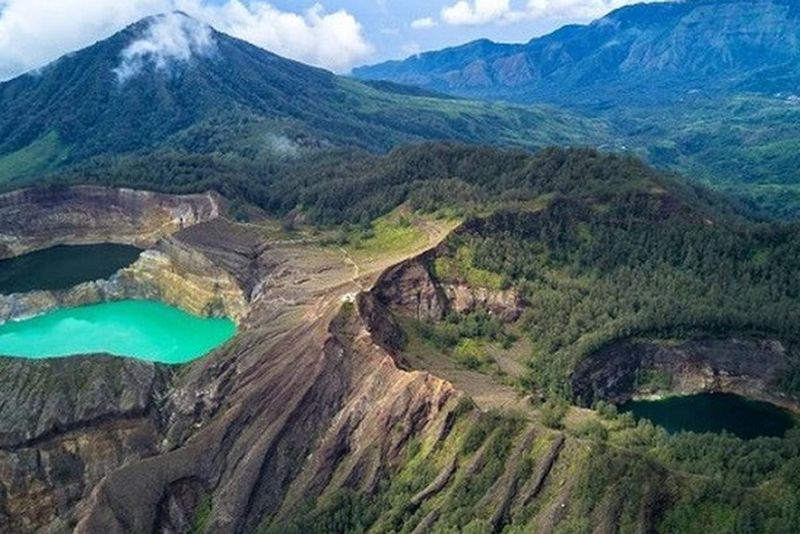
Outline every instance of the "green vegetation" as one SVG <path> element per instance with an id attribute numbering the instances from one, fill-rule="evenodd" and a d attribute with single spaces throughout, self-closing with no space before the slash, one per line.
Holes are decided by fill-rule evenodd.
<path id="1" fill-rule="evenodd" d="M 409 249 L 421 241 L 424 237 L 419 228 L 412 223 L 412 217 L 407 214 L 400 212 L 381 217 L 372 223 L 362 224 L 353 229 L 348 223 L 341 228 L 342 236 L 338 240 L 346 243 L 346 247 L 352 254 L 371 256 L 389 251 L 398 252 Z"/>
<path id="2" fill-rule="evenodd" d="M 61 145 L 57 133 L 52 131 L 43 137 L 16 151 L 0 156 L 0 183 L 16 178 L 30 176 L 38 178 L 43 174 L 51 171 L 67 160 L 70 151 Z"/>
<path id="3" fill-rule="evenodd" d="M 459 341 L 453 352 L 455 358 L 458 363 L 465 368 L 475 370 L 491 365 L 493 361 L 487 353 L 485 345 L 481 342 L 474 339 L 467 338 Z"/>
<path id="4" fill-rule="evenodd" d="M 503 206 L 529 210 L 540 209 L 557 194 L 593 198 L 599 207 L 624 195 L 646 195 L 649 190 L 668 190 L 679 198 L 710 212 L 736 213 L 730 201 L 699 186 L 692 186 L 677 178 L 660 174 L 634 158 L 602 154 L 590 149 L 546 149 L 532 155 L 525 152 L 453 144 L 431 143 L 400 148 L 384 156 L 346 150 L 328 152 L 301 160 L 252 161 L 237 157 L 221 157 L 172 151 L 143 156 L 127 156 L 96 158 L 69 171 L 49 177 L 51 183 L 107 184 L 179 193 L 215 190 L 229 198 L 242 200 L 260 207 L 280 218 L 293 211 L 300 211 L 312 222 L 319 225 L 366 225 L 407 202 L 415 210 L 455 217 L 488 214 Z"/>
<path id="5" fill-rule="evenodd" d="M 568 410 L 568 404 L 564 401 L 559 399 L 547 401 L 540 408 L 540 414 L 542 423 L 549 428 L 561 428 L 563 420 Z"/>
<path id="6" fill-rule="evenodd" d="M 242 187 L 260 185 L 261 167 L 315 157 L 340 148 L 385 152 L 404 143 L 432 140 L 448 140 L 538 148 L 553 144 L 583 144 L 603 142 L 605 130 L 600 122 L 545 106 L 518 106 L 463 100 L 392 85 L 363 83 L 282 58 L 245 42 L 215 33 L 216 51 L 215 56 L 175 65 L 171 74 L 145 68 L 140 75 L 120 84 L 113 74 L 123 48 L 147 29 L 145 20 L 97 44 L 56 61 L 35 76 L 22 76 L 0 85 L 0 181 L 24 177 L 36 182 L 43 171 L 74 169 L 75 164 L 128 167 L 141 158 L 157 167 L 183 158 L 182 169 L 192 168 L 203 175 L 184 176 L 179 187 L 198 186 L 208 177 L 219 179 L 221 173 L 205 171 L 204 166 L 237 174 Z M 130 186 L 141 183 L 136 172 L 131 172 Z M 112 183 L 126 183 L 121 179 L 112 179 Z"/>
<path id="7" fill-rule="evenodd" d="M 654 392 L 665 391 L 669 389 L 672 382 L 672 378 L 670 374 L 664 371 L 658 370 L 646 369 L 639 372 L 636 377 L 636 382 L 635 386 L 637 391 L 644 392 Z"/>
<path id="8" fill-rule="evenodd" d="M 208 494 L 203 493 L 197 506 L 194 521 L 191 530 L 191 534 L 203 534 L 207 532 L 209 519 L 212 508 L 212 502 L 211 498 Z"/>
<path id="9" fill-rule="evenodd" d="M 614 114 L 601 115 L 635 152 L 659 167 L 670 168 L 741 198 L 771 218 L 796 218 L 800 213 L 800 190 L 798 186 L 800 163 L 800 141 L 796 134 L 796 125 L 800 119 L 800 105 L 796 101 L 782 97 L 741 94 L 717 99 L 703 99 L 665 106 L 629 107 L 614 110 Z"/>
<path id="10" fill-rule="evenodd" d="M 473 251 L 467 247 L 463 247 L 458 249 L 452 257 L 442 256 L 436 258 L 434 264 L 434 274 L 439 280 L 456 282 L 461 281 L 472 287 L 480 287 L 492 289 L 502 289 L 506 284 L 502 276 L 489 271 L 474 267 Z"/>
<path id="11" fill-rule="evenodd" d="M 797 339 L 797 318 L 800 311 L 800 241 L 796 228 L 735 222 L 711 213 L 690 212 L 682 201 L 667 194 L 625 196 L 602 206 L 600 211 L 594 203 L 564 200 L 554 201 L 548 209 L 534 213 L 507 210 L 466 224 L 471 229 L 449 240 L 445 254 L 456 259 L 465 246 L 473 250 L 474 267 L 501 275 L 512 281 L 527 295 L 530 305 L 520 322 L 536 347 L 532 362 L 532 381 L 547 392 L 568 396 L 564 388 L 569 373 L 581 358 L 616 340 L 645 334 L 660 337 L 696 333 L 761 332 L 790 341 Z M 669 377 L 641 377 L 655 388 L 668 381 Z"/>
<path id="12" fill-rule="evenodd" d="M 491 344 L 496 344 L 505 348 L 511 346 L 516 339 L 513 334 L 508 333 L 501 321 L 484 310 L 480 309 L 467 314 L 449 314 L 445 321 L 438 323 L 432 323 L 415 321 L 407 325 L 414 335 L 418 336 L 436 349 L 451 355 L 458 364 L 468 369 L 490 371 L 494 370 L 494 360 L 491 355 Z"/>

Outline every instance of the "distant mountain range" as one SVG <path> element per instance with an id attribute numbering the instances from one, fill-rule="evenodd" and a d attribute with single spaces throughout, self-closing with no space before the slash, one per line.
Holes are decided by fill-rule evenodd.
<path id="1" fill-rule="evenodd" d="M 605 124 L 613 141 L 605 149 L 632 151 L 657 166 L 678 171 L 747 198 L 771 216 L 800 216 L 800 5 L 796 0 L 688 0 L 681 2 L 646 3 L 620 8 L 587 25 L 570 25 L 524 44 L 500 44 L 485 40 L 355 70 L 354 75 L 363 80 L 383 80 L 464 97 L 529 104 L 549 104 L 579 112 Z"/>
<path id="2" fill-rule="evenodd" d="M 293 154 L 300 150 L 343 146 L 382 151 L 409 140 L 444 139 L 537 146 L 577 141 L 594 142 L 599 129 L 590 121 L 549 108 L 525 108 L 469 102 L 389 83 L 363 83 L 283 58 L 222 33 L 180 12 L 146 18 L 105 40 L 64 57 L 37 72 L 27 74 L 0 85 L 0 181 L 37 176 L 96 156 L 171 150 L 195 154 L 236 154 L 249 159 Z"/>
<path id="3" fill-rule="evenodd" d="M 598 108 L 611 105 L 652 104 L 677 101 L 697 94 L 711 96 L 746 91 L 768 93 L 800 91 L 800 4 L 795 0 L 688 0 L 683 2 L 640 4 L 621 8 L 587 25 L 570 25 L 524 44 L 501 44 L 483 40 L 444 50 L 424 53 L 410 58 L 357 69 L 354 73 L 360 79 L 388 80 L 464 96 Z"/>

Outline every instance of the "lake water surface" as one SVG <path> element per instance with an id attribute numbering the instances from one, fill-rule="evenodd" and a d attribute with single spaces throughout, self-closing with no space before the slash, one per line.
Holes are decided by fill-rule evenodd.
<path id="1" fill-rule="evenodd" d="M 720 433 L 726 431 L 744 439 L 751 439 L 762 436 L 781 437 L 798 422 L 788 411 L 771 404 L 747 399 L 738 395 L 717 393 L 709 393 L 687 396 L 679 396 L 658 400 L 644 400 L 630 401 L 620 406 L 620 411 L 632 413 L 637 419 L 647 419 L 673 433 L 684 431 Z"/>
<path id="2" fill-rule="evenodd" d="M 185 363 L 203 356 L 235 335 L 236 325 L 229 319 L 208 319 L 192 315 L 159 302 L 126 300 L 54 311 L 31 319 L 9 322 L 0 326 L 0 355 L 30 358 L 40 358 L 103 353 L 171 364 Z"/>
<path id="3" fill-rule="evenodd" d="M 108 278 L 118 270 L 134 263 L 142 251 L 134 246 L 111 244 L 97 244 L 99 245 L 58 246 L 8 259 L 0 260 L 0 294 L 22 293 L 37 290 L 57 290 L 66 289 L 84 282 Z"/>

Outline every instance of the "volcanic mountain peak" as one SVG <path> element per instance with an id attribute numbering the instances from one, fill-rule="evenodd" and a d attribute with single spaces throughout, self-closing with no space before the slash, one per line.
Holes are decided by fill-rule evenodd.
<path id="1" fill-rule="evenodd" d="M 165 70 L 175 63 L 186 62 L 195 57 L 209 57 L 217 50 L 217 42 L 213 30 L 210 26 L 179 11 L 149 17 L 132 26 L 138 35 L 122 50 L 120 64 L 113 70 L 121 83 L 141 73 L 147 64 L 152 64 L 156 70 Z"/>

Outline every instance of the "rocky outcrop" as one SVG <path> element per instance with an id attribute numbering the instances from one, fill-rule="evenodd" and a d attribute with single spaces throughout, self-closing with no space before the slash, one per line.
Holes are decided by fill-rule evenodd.
<path id="1" fill-rule="evenodd" d="M 144 362 L 107 356 L 98 355 L 70 359 L 64 358 L 35 361 L 11 358 L 0 358 L 0 374 L 5 377 L 0 394 L 0 447 L 5 449 L 40 441 L 60 431 L 77 429 L 98 420 L 117 418 L 134 418 L 148 413 L 153 407 L 153 400 L 164 393 L 169 375 L 167 368 Z"/>
<path id="2" fill-rule="evenodd" d="M 460 282 L 459 284 L 441 284 L 451 308 L 456 312 L 462 314 L 472 312 L 480 308 L 484 308 L 504 322 L 514 322 L 520 317 L 525 307 L 525 302 L 518 290 L 512 288 L 504 290 L 496 290 L 480 287 L 474 288 Z"/>
<path id="3" fill-rule="evenodd" d="M 158 421 L 156 400 L 165 392 L 171 373 L 165 368 L 151 364 L 104 356 L 36 361 L 0 358 L 0 373 L 4 380 L 0 392 L 0 532 L 29 532 L 47 524 L 54 530 L 70 528 L 71 511 L 79 500 L 109 472 L 125 464 L 155 453 L 158 447 Z"/>
<path id="4" fill-rule="evenodd" d="M 186 479 L 196 479 L 213 494 L 208 523 L 211 532 L 253 531 L 265 515 L 280 517 L 332 487 L 376 488 L 386 468 L 398 460 L 411 437 L 430 432 L 458 397 L 451 385 L 424 373 L 409 373 L 399 370 L 390 356 L 372 340 L 358 310 L 345 308 L 342 313 L 322 322 L 331 325 L 321 339 L 306 325 L 274 339 L 254 332 L 243 334 L 209 366 L 216 372 L 201 372 L 181 385 L 170 395 L 172 451 L 111 473 L 94 491 L 83 507 L 77 532 L 151 530 L 158 520 L 157 510 L 163 506 L 164 490 Z"/>
<path id="5" fill-rule="evenodd" d="M 376 488 L 390 467 L 400 461 L 410 440 L 439 431 L 460 396 L 449 383 L 425 373 L 401 371 L 395 363 L 391 339 L 394 326 L 380 304 L 368 311 L 360 302 L 342 307 L 343 298 L 359 291 L 351 266 L 329 252 L 267 242 L 247 230 L 219 221 L 190 229 L 163 240 L 131 268 L 123 270 L 110 281 L 85 286 L 80 291 L 97 299 L 117 296 L 132 284 L 139 293 L 159 285 L 175 291 L 154 295 L 168 300 L 172 294 L 193 300 L 183 307 L 202 307 L 211 300 L 202 294 L 203 288 L 250 287 L 240 334 L 221 350 L 182 369 L 166 389 L 153 387 L 140 403 L 120 400 L 136 398 L 125 386 L 109 388 L 120 393 L 120 399 L 105 397 L 106 387 L 82 366 L 104 365 L 98 358 L 58 360 L 58 373 L 92 379 L 86 390 L 50 388 L 48 380 L 30 381 L 26 370 L 11 368 L 3 381 L 16 377 L 30 388 L 11 388 L 6 406 L 11 410 L 28 396 L 33 406 L 44 406 L 55 400 L 64 410 L 44 409 L 40 418 L 17 414 L 13 436 L 0 456 L 0 517 L 14 517 L 14 531 L 76 527 L 78 532 L 185 531 L 205 506 L 210 532 L 252 531 L 266 517 L 287 517 L 305 502 L 335 488 L 350 487 L 368 491 Z M 51 450 L 70 455 L 70 464 L 92 473 L 59 478 L 29 463 Z M 227 273 L 213 283 L 208 282 L 212 273 Z M 27 470 L 22 484 L 17 470 Z M 110 409 L 101 411 L 91 400 Z"/>
<path id="6" fill-rule="evenodd" d="M 248 303 L 243 289 L 233 275 L 200 252 L 187 238 L 180 234 L 163 239 L 153 249 L 144 251 L 134 264 L 119 271 L 108 279 L 87 282 L 66 290 L 52 291 L 36 291 L 22 294 L 0 295 L 0 323 L 10 320 L 25 318 L 63 307 L 71 307 L 127 299 L 158 300 L 198 315 L 230 318 L 238 322 L 246 315 Z"/>
<path id="7" fill-rule="evenodd" d="M 525 308 L 525 302 L 517 289 L 498 290 L 480 287 L 472 287 L 462 282 L 442 282 L 432 277 L 430 264 L 433 259 L 434 251 L 404 262 L 388 270 L 380 277 L 373 292 L 380 301 L 393 311 L 425 321 L 439 321 L 451 310 L 457 313 L 469 313 L 482 307 L 506 322 L 513 322 L 519 318 Z"/>
<path id="8" fill-rule="evenodd" d="M 429 265 L 432 255 L 424 255 L 404 262 L 386 271 L 376 283 L 374 293 L 378 299 L 391 309 L 423 321 L 437 321 L 443 318 L 448 308 L 447 298 L 442 289 L 432 276 Z"/>
<path id="9" fill-rule="evenodd" d="M 88 186 L 66 187 L 52 186 L 20 190 L 0 195 L 0 258 L 10 257 L 59 244 L 87 244 L 109 242 L 135 245 L 141 248 L 150 248 L 161 238 L 193 225 L 219 217 L 221 199 L 214 193 L 178 196 L 131 190 Z"/>
<path id="10" fill-rule="evenodd" d="M 667 394 L 690 394 L 704 392 L 726 392 L 738 394 L 800 411 L 800 400 L 780 393 L 775 385 L 781 374 L 800 360 L 797 356 L 790 353 L 782 343 L 776 340 L 739 338 L 715 339 L 708 338 L 673 342 L 643 340 L 618 343 L 605 348 L 579 363 L 571 378 L 572 389 L 577 399 L 588 407 L 600 399 L 616 403 L 621 403 L 634 397 Z"/>

